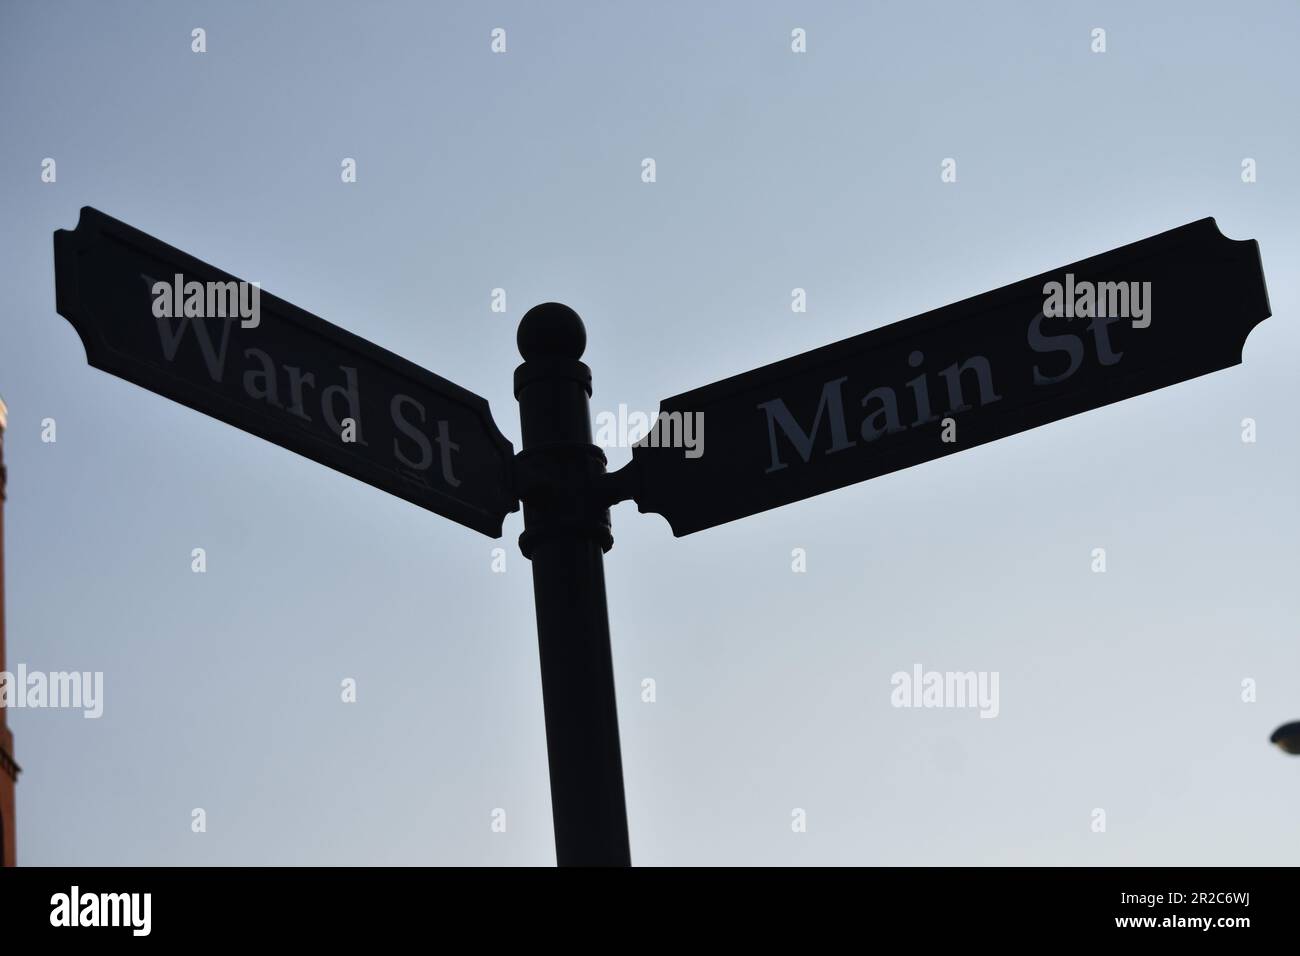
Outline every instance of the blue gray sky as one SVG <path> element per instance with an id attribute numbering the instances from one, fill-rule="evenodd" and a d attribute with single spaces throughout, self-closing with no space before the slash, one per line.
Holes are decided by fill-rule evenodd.
<path id="1" fill-rule="evenodd" d="M 730 525 L 675 540 L 662 518 L 617 505 L 607 571 L 633 860 L 640 864 L 1289 864 L 1297 859 L 1300 765 L 1266 743 L 1276 724 L 1300 717 L 1296 378 L 1300 72 L 1293 51 L 1300 15 L 1293 3 L 571 3 L 6 3 L 0 11 L 1 392 L 9 406 L 7 536 L 9 666 L 104 672 L 103 718 L 62 710 L 13 710 L 21 864 L 552 864 L 554 860 L 530 569 L 517 550 L 518 513 L 498 542 L 89 367 L 75 331 L 55 313 L 51 237 L 90 204 L 482 394 L 517 448 L 514 328 L 533 303 L 563 300 L 587 321 L 594 410 L 655 409 L 659 399 L 1211 215 L 1228 237 L 1259 239 L 1274 315 L 1250 336 L 1241 366 Z M 892 708 L 890 675 L 915 667 L 999 673 L 1000 713 Z M 792 288 L 807 289 L 808 312 L 791 312 Z M 507 290 L 507 313 L 490 311 L 491 289 Z M 357 160 L 357 183 L 339 181 L 344 157 Z M 807 53 L 790 52 L 792 29 L 807 30 Z M 207 550 L 207 574 L 191 573 L 193 548 Z M 207 53 L 191 52 L 193 28 L 206 29 Z M 643 158 L 656 159 L 657 183 L 641 182 Z M 1106 548 L 1107 573 L 1091 571 L 1093 548 Z M 339 700 L 344 678 L 357 681 L 357 703 Z M 507 53 L 489 50 L 495 27 L 506 29 Z M 192 809 L 206 810 L 207 833 L 191 832 Z M 1245 157 L 1257 160 L 1258 182 L 1241 182 Z M 939 180 L 947 157 L 957 159 L 957 183 Z M 57 442 L 41 442 L 44 418 L 57 421 Z"/>

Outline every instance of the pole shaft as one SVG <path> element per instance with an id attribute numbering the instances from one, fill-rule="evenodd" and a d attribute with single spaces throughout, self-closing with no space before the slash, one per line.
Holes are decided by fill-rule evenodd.
<path id="1" fill-rule="evenodd" d="M 523 503 L 525 531 L 520 539 L 521 549 L 532 563 L 557 860 L 560 866 L 629 866 L 630 856 L 602 553 L 612 545 L 608 510 L 602 507 L 594 486 L 605 471 L 605 456 L 591 442 L 589 369 L 578 360 L 586 343 L 579 318 L 565 307 L 549 304 L 532 309 L 520 324 L 519 340 L 525 361 L 515 373 L 515 393 L 520 405 L 522 444 L 515 475 Z"/>

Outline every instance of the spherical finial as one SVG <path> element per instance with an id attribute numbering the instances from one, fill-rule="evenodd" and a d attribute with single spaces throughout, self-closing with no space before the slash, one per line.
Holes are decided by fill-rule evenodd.
<path id="1" fill-rule="evenodd" d="M 585 350 L 586 334 L 582 320 L 571 308 L 559 303 L 550 302 L 538 305 L 529 310 L 520 321 L 517 334 L 517 342 L 520 353 L 525 360 L 547 358 L 580 359 Z"/>

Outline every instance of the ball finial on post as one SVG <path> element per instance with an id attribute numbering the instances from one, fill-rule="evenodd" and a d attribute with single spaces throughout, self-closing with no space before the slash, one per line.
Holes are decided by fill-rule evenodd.
<path id="1" fill-rule="evenodd" d="M 517 343 L 521 356 L 526 360 L 549 358 L 580 359 L 585 350 L 586 334 L 583 322 L 575 311 L 561 303 L 549 302 L 532 307 L 521 319 L 517 333 Z"/>
<path id="2" fill-rule="evenodd" d="M 569 307 L 552 301 L 530 309 L 520 320 L 516 340 L 524 361 L 514 372 L 514 393 L 519 405 L 522 447 L 515 457 L 513 485 L 523 504 L 524 529 L 518 544 L 532 566 L 557 863 L 562 866 L 630 866 L 630 853 L 602 554 L 612 546 L 608 505 L 596 486 L 606 470 L 606 455 L 593 443 L 590 416 L 591 370 L 580 360 L 587 342 L 583 320 Z"/>

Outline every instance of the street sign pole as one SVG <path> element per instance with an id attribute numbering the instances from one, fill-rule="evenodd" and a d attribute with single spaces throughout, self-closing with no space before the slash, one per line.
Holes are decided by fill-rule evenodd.
<path id="1" fill-rule="evenodd" d="M 522 449 L 517 455 L 493 422 L 487 400 L 292 305 L 88 206 L 75 230 L 55 232 L 56 307 L 77 329 L 90 364 L 496 538 L 507 515 L 523 502 L 522 554 L 532 562 L 557 862 L 562 866 L 631 865 L 603 564 L 612 543 L 609 506 L 625 499 L 666 518 L 676 536 L 687 535 L 1240 364 L 1246 337 L 1270 312 L 1258 245 L 1225 238 L 1208 218 L 1081 261 L 665 400 L 650 434 L 634 444 L 632 463 L 613 475 L 593 441 L 585 328 L 575 312 L 555 302 L 536 306 L 519 323 L 514 392 L 520 406 Z M 703 418 L 709 418 L 709 456 L 703 456 Z"/>
<path id="2" fill-rule="evenodd" d="M 630 866 L 630 854 L 602 555 L 612 547 L 609 512 L 600 495 L 606 462 L 603 452 L 593 444 L 590 417 L 591 369 L 580 361 L 586 342 L 585 328 L 576 313 L 561 304 L 547 303 L 531 309 L 520 322 L 516 341 L 524 361 L 514 373 L 514 392 L 520 406 L 522 449 L 516 458 L 516 489 L 523 504 L 525 529 L 518 544 L 532 564 L 557 861 L 560 866 Z"/>

